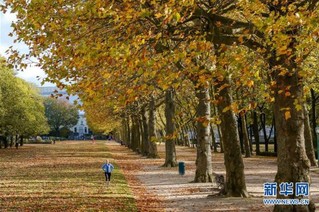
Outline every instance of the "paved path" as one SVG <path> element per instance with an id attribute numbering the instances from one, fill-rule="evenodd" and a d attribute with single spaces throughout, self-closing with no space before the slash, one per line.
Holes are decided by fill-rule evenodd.
<path id="1" fill-rule="evenodd" d="M 213 192 L 213 185 L 209 183 L 189 183 L 193 180 L 195 172 L 195 164 L 196 152 L 193 148 L 176 146 L 178 161 L 184 161 L 186 165 L 186 174 L 183 176 L 179 176 L 177 168 L 165 168 L 160 166 L 164 163 L 164 145 L 159 145 L 158 148 L 161 159 L 148 159 L 137 154 L 123 146 L 113 142 L 107 142 L 107 146 L 115 161 L 123 170 L 137 199 L 139 209 L 142 211 L 272 211 L 273 207 L 263 205 L 263 183 L 273 181 L 277 170 L 276 158 L 272 157 L 260 157 L 244 158 L 247 189 L 251 196 L 250 198 L 233 198 L 207 197 Z M 312 168 L 312 176 L 311 195 L 316 204 L 319 210 L 319 168 Z M 223 154 L 218 153 L 213 155 L 213 167 L 214 171 L 221 174 L 225 174 L 225 170 L 223 162 Z"/>

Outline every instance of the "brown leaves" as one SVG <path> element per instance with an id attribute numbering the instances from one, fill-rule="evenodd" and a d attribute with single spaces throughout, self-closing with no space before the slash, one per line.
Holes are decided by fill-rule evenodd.
<path id="1" fill-rule="evenodd" d="M 85 210 L 114 211 L 124 210 L 129 211 L 136 211 L 135 201 L 130 192 L 123 175 L 118 167 L 114 170 L 112 184 L 109 190 L 107 190 L 104 183 L 105 179 L 101 166 L 106 157 L 109 153 L 105 151 L 105 142 L 99 142 L 93 145 L 88 141 L 76 141 L 74 142 L 59 142 L 55 145 L 26 145 L 17 151 L 10 150 L 4 151 L 0 151 L 0 163 L 2 168 L 0 179 L 0 208 L 10 210 L 18 210 L 27 211 L 31 210 L 50 211 L 81 211 Z"/>

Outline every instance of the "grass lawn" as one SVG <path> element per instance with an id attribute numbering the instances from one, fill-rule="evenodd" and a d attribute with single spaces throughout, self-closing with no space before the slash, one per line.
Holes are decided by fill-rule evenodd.
<path id="1" fill-rule="evenodd" d="M 64 142 L 58 142 L 54 145 L 46 144 L 32 144 L 26 145 L 18 150 L 14 149 L 0 149 L 0 211 L 137 211 L 136 204 L 131 192 L 123 175 L 114 162 L 107 150 L 104 142 L 100 141 L 93 145 L 88 141 L 66 141 Z M 112 175 L 112 181 L 110 187 L 106 187 L 104 174 L 101 167 L 106 158 L 109 158 L 111 162 L 115 165 L 115 169 Z"/>

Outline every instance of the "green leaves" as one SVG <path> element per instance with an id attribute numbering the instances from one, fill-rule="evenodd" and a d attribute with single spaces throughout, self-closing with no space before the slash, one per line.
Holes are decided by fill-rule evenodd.
<path id="1" fill-rule="evenodd" d="M 48 127 L 44 113 L 44 109 L 42 100 L 35 87 L 21 79 L 14 76 L 12 69 L 8 68 L 7 64 L 3 58 L 0 58 L 0 69 L 1 73 L 0 78 L 0 134 L 11 135 L 15 135 L 17 134 L 25 136 L 32 136 L 48 132 Z"/>
<path id="2" fill-rule="evenodd" d="M 52 132 L 59 134 L 60 129 L 64 127 L 64 128 L 68 128 L 72 127 L 77 124 L 79 117 L 77 108 L 73 105 L 69 104 L 67 101 L 59 99 L 50 98 L 46 98 L 44 101 L 45 110 L 45 114 L 48 120 L 49 125 Z"/>

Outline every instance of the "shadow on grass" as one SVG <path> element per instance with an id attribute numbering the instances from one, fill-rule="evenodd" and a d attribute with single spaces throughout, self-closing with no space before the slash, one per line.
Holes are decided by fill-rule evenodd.
<path id="1" fill-rule="evenodd" d="M 0 151 L 0 167 L 2 167 L 0 177 L 0 211 L 4 210 L 9 211 L 137 211 L 136 204 L 133 196 L 121 171 L 115 163 L 115 171 L 112 174 L 112 182 L 110 187 L 106 187 L 104 173 L 101 168 L 106 158 L 110 158 L 110 154 L 103 143 L 92 145 L 87 143 L 65 142 L 60 145 L 35 145 L 22 148 L 17 151 Z"/>

